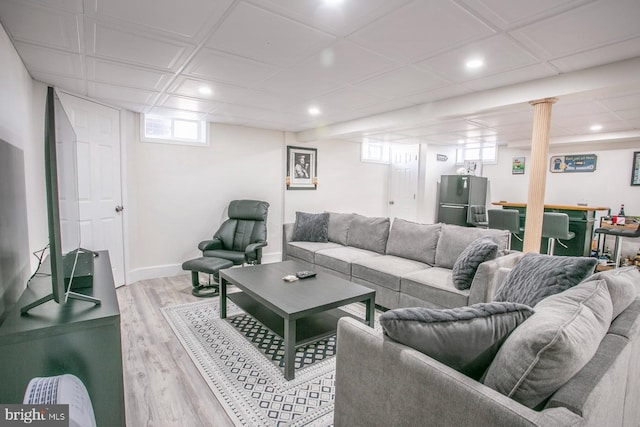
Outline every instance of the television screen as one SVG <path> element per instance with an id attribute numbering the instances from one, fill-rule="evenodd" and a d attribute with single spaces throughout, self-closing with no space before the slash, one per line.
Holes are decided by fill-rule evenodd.
<path id="1" fill-rule="evenodd" d="M 80 215 L 79 206 L 77 162 L 77 141 L 75 132 L 62 104 L 53 87 L 48 87 L 47 92 L 45 112 L 45 133 L 44 137 L 46 192 L 49 236 L 49 257 L 51 269 L 51 281 L 52 293 L 20 309 L 23 314 L 37 306 L 51 300 L 61 304 L 65 303 L 68 298 L 80 299 L 99 304 L 100 300 L 71 291 L 74 279 L 76 279 L 78 265 L 87 268 L 93 273 L 93 253 L 81 249 Z"/>

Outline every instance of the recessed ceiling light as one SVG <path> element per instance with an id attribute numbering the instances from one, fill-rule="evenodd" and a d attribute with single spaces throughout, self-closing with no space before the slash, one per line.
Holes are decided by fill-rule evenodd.
<path id="1" fill-rule="evenodd" d="M 484 65 L 484 61 L 483 60 L 479 58 L 475 58 L 475 59 L 468 60 L 465 64 L 466 68 L 469 69 L 476 69 L 480 68 Z"/>
<path id="2" fill-rule="evenodd" d="M 590 127 L 590 130 L 595 132 L 599 131 L 603 129 L 603 126 L 599 124 L 595 124 Z"/>
<path id="3" fill-rule="evenodd" d="M 202 86 L 198 88 L 198 90 L 199 94 L 204 95 L 210 95 L 212 94 L 212 90 L 210 87 L 206 86 Z"/>
<path id="4" fill-rule="evenodd" d="M 312 106 L 313 107 L 309 107 L 308 112 L 310 115 L 315 116 L 319 115 L 320 113 L 320 111 L 318 107 Z"/>
<path id="5" fill-rule="evenodd" d="M 466 141 L 464 139 L 460 139 L 459 141 L 458 139 L 458 144 L 465 144 Z"/>
<path id="6" fill-rule="evenodd" d="M 337 6 L 343 3 L 343 0 L 324 0 L 324 4 L 328 6 Z"/>

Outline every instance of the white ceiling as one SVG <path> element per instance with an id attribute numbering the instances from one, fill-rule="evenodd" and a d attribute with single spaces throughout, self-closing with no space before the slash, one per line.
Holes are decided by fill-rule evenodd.
<path id="1" fill-rule="evenodd" d="M 365 135 L 372 139 L 454 144 L 463 139 L 478 139 L 515 144 L 531 139 L 533 111 L 526 101 L 555 95 L 560 99 L 553 109 L 552 136 L 557 142 L 640 139 L 640 0 L 345 0 L 334 6 L 315 0 L 0 0 L 0 20 L 33 78 L 85 96 L 139 112 L 182 114 L 186 111 L 210 121 L 298 132 L 299 139 L 310 140 L 321 136 L 359 140 Z M 464 68 L 466 60 L 484 58 L 485 67 L 471 71 Z M 312 104 L 322 111 L 314 118 L 306 112 Z M 595 134 L 588 128 L 598 122 L 604 128 Z M 207 85 L 213 93 L 202 96 L 197 90 Z"/>

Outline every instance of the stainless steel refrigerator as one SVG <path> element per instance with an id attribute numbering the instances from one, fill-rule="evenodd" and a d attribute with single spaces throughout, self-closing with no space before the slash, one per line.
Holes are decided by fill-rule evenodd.
<path id="1" fill-rule="evenodd" d="M 438 221 L 449 224 L 454 224 L 464 226 L 470 225 L 469 208 L 470 205 L 480 205 L 484 206 L 486 202 L 487 184 L 487 178 L 468 175 L 442 175 L 440 184 L 438 214 Z"/>

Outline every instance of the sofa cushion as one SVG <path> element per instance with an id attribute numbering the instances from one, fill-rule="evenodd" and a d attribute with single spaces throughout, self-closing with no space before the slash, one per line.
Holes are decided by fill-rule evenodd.
<path id="1" fill-rule="evenodd" d="M 454 264 L 452 270 L 452 279 L 454 286 L 458 289 L 469 289 L 479 265 L 486 261 L 496 258 L 498 250 L 498 246 L 491 237 L 486 236 L 475 240 L 468 246 L 462 252 Z"/>
<path id="2" fill-rule="evenodd" d="M 383 255 L 373 258 L 366 258 L 355 260 L 352 265 L 351 275 L 355 278 L 359 278 L 383 287 L 399 291 L 400 289 L 400 280 L 403 275 L 413 272 L 430 268 L 430 266 L 421 262 L 389 255 Z"/>
<path id="3" fill-rule="evenodd" d="M 441 227 L 441 224 L 421 224 L 404 220 L 399 218 L 395 218 L 390 230 L 386 248 L 386 254 L 414 260 L 431 265 L 435 265 L 435 254 Z"/>
<path id="4" fill-rule="evenodd" d="M 296 212 L 296 218 L 291 240 L 294 241 L 322 242 L 328 242 L 328 237 L 329 216 L 328 212 L 315 214 L 300 212 Z"/>
<path id="5" fill-rule="evenodd" d="M 427 269 L 405 274 L 401 279 L 400 289 L 401 293 L 417 298 L 423 301 L 427 301 L 437 307 L 448 308 L 466 306 L 468 305 L 470 290 L 459 290 L 453 285 L 452 278 L 452 270 L 439 267 L 433 267 Z"/>
<path id="6" fill-rule="evenodd" d="M 391 310 L 381 314 L 379 321 L 386 335 L 399 342 L 415 349 L 475 379 L 479 379 L 490 364 L 503 342 L 516 327 L 533 314 L 533 310 L 525 305 L 509 303 L 479 303 L 471 306 L 439 310 L 420 307 Z"/>
<path id="7" fill-rule="evenodd" d="M 351 265 L 353 261 L 363 258 L 376 257 L 380 257 L 380 254 L 363 249 L 352 247 L 340 247 L 334 248 L 320 250 L 315 253 L 314 261 L 316 265 L 320 266 L 351 276 Z"/>
<path id="8" fill-rule="evenodd" d="M 315 253 L 316 252 L 323 249 L 338 248 L 343 246 L 336 243 L 329 242 L 325 243 L 319 242 L 289 242 L 287 245 L 287 254 L 296 258 L 298 258 L 313 264 L 314 263 Z"/>
<path id="9" fill-rule="evenodd" d="M 606 282 L 612 301 L 613 307 L 613 311 L 612 318 L 616 318 L 623 311 L 636 299 L 638 292 L 637 288 L 640 288 L 640 272 L 635 266 L 620 268 L 596 273 L 586 278 L 584 281 L 603 280 Z"/>
<path id="10" fill-rule="evenodd" d="M 437 266 L 451 269 L 460 255 L 466 247 L 478 238 L 487 236 L 492 238 L 498 245 L 498 250 L 506 250 L 508 241 L 509 232 L 505 230 L 475 228 L 473 227 L 465 227 L 448 224 L 442 224 L 441 232 L 436 250 L 435 265 Z"/>
<path id="11" fill-rule="evenodd" d="M 348 232 L 347 245 L 376 252 L 384 255 L 389 233 L 389 229 L 390 223 L 389 218 L 379 217 L 366 217 L 355 213 Z"/>
<path id="12" fill-rule="evenodd" d="M 546 297 L 563 291 L 576 285 L 593 273 L 597 262 L 596 258 L 553 256 L 530 253 L 526 253 L 511 271 L 494 297 L 494 301 L 506 301 L 524 304 L 534 307 L 540 301 Z"/>
<path id="13" fill-rule="evenodd" d="M 354 215 L 354 214 L 341 213 L 337 213 L 329 212 L 328 239 L 331 242 L 340 243 L 338 244 L 347 245 L 347 240 L 349 228 Z"/>
<path id="14" fill-rule="evenodd" d="M 578 372 L 594 355 L 607 331 L 611 322 L 612 304 L 605 281 L 600 280 L 583 283 L 558 294 L 552 295 L 536 305 L 534 314 L 515 330 L 504 343 L 488 369 L 484 382 L 488 386 L 531 408 L 535 408 Z"/>

